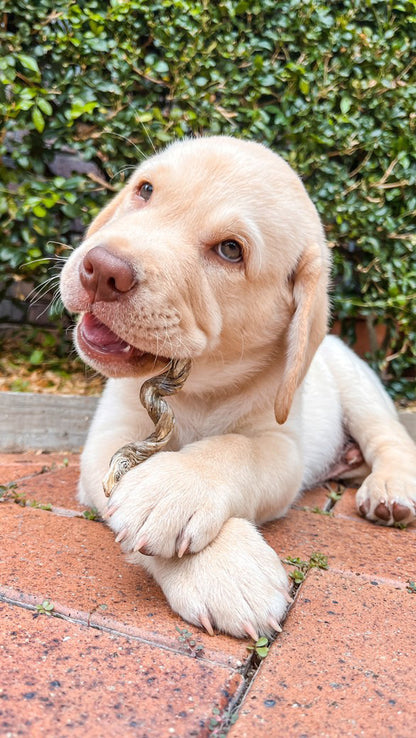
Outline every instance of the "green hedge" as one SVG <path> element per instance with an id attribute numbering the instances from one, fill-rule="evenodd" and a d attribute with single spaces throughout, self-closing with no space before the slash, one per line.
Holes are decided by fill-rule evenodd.
<path id="1" fill-rule="evenodd" d="M 86 2 L 38 0 L 3 2 L 0 40 L 4 53 L 0 61 L 2 130 L 0 213 L 1 217 L 0 278 L 4 285 L 18 274 L 39 282 L 46 277 L 46 264 L 28 261 L 63 253 L 57 242 L 72 243 L 112 191 L 118 188 L 141 158 L 173 139 L 196 133 L 226 133 L 261 141 L 282 154 L 301 175 L 324 220 L 334 255 L 333 312 L 348 327 L 359 315 L 388 326 L 383 348 L 373 357 L 395 393 L 415 394 L 416 348 L 416 268 L 414 222 L 416 207 L 416 166 L 415 103 L 416 1 L 345 0 L 341 2 L 254 0 L 152 0 L 90 0 Z M 54 173 L 54 156 L 70 150 L 97 167 L 92 176 L 74 172 L 67 178 Z"/>

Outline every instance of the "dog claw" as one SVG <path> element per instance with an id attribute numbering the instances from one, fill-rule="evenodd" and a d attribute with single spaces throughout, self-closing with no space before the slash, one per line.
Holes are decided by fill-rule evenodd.
<path id="1" fill-rule="evenodd" d="M 102 516 L 103 519 L 105 520 L 109 520 L 112 515 L 116 512 L 119 506 L 117 505 L 110 505 Z"/>
<path id="2" fill-rule="evenodd" d="M 282 589 L 281 591 L 286 601 L 289 605 L 293 604 L 294 600 L 287 591 Z"/>
<path id="3" fill-rule="evenodd" d="M 126 539 L 128 535 L 128 530 L 127 528 L 123 528 L 118 534 L 115 539 L 116 544 L 117 543 L 120 543 Z"/>
<path id="4" fill-rule="evenodd" d="M 184 554 L 188 552 L 189 550 L 190 545 L 191 541 L 190 537 L 186 537 L 182 539 L 178 549 L 177 554 L 178 558 L 182 558 Z"/>
<path id="5" fill-rule="evenodd" d="M 256 631 L 252 625 L 248 622 L 246 622 L 242 625 L 244 630 L 248 635 L 251 638 L 256 642 L 258 639 L 258 635 Z"/>
<path id="6" fill-rule="evenodd" d="M 211 623 L 207 615 L 199 615 L 199 620 L 203 628 L 207 631 L 210 636 L 214 636 L 214 631 Z"/>
<path id="7" fill-rule="evenodd" d="M 268 624 L 277 632 L 279 633 L 282 632 L 282 628 L 281 626 L 275 618 L 271 617 L 268 620 Z"/>
<path id="8" fill-rule="evenodd" d="M 141 553 L 144 555 L 152 555 L 149 551 L 147 547 L 148 546 L 148 542 L 146 537 L 142 536 L 135 545 L 133 549 L 134 554 L 135 553 Z"/>

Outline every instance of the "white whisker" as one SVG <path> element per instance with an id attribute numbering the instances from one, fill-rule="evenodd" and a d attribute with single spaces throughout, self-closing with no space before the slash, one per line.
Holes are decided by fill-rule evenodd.
<path id="1" fill-rule="evenodd" d="M 59 287 L 58 287 L 55 292 L 53 296 L 52 301 L 50 305 L 50 312 L 57 316 L 60 315 L 61 317 L 64 311 L 64 307 L 63 303 L 61 299 Z"/>
<path id="2" fill-rule="evenodd" d="M 148 141 L 153 150 L 154 153 L 158 153 L 156 152 L 156 148 L 154 145 L 149 133 L 148 127 L 146 126 L 144 122 L 140 121 Z"/>
<path id="3" fill-rule="evenodd" d="M 59 246 L 65 250 L 74 251 L 75 247 L 69 244 L 67 244 L 57 241 L 56 241 L 51 240 L 47 242 L 47 245 L 55 245 Z M 64 259 L 66 258 L 59 255 L 54 255 L 59 259 Z"/>
<path id="4" fill-rule="evenodd" d="M 116 133 L 112 131 L 106 130 L 105 132 L 109 135 L 116 137 L 128 143 L 136 149 L 142 159 L 146 159 L 146 156 L 142 150 L 130 139 L 128 137 L 121 134 Z"/>
<path id="5" fill-rule="evenodd" d="M 58 286 L 59 279 L 59 275 L 53 275 L 43 282 L 32 289 L 28 294 L 25 299 L 33 304 L 37 302 L 50 291 L 56 286 Z"/>
<path id="6" fill-rule="evenodd" d="M 134 171 L 136 168 L 136 166 L 134 165 L 126 165 L 114 173 L 110 179 L 112 180 L 119 176 L 123 173 L 130 170 Z"/>

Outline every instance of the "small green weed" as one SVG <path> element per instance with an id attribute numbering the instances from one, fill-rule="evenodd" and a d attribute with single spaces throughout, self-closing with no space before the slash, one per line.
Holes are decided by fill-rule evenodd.
<path id="1" fill-rule="evenodd" d="M 409 593 L 416 594 L 416 582 L 412 580 L 409 579 L 408 581 L 408 585 L 407 590 Z"/>
<path id="2" fill-rule="evenodd" d="M 42 510 L 48 511 L 52 511 L 52 503 L 41 503 L 34 499 L 28 499 L 21 493 L 16 492 L 11 496 L 14 502 L 22 507 L 29 507 Z"/>
<path id="3" fill-rule="evenodd" d="M 300 509 L 306 512 L 309 512 L 325 516 L 333 517 L 333 513 L 332 510 L 325 510 L 322 508 L 318 506 L 311 507 L 307 506 L 302 506 Z"/>
<path id="4" fill-rule="evenodd" d="M 0 501 L 12 501 L 22 507 L 30 507 L 43 510 L 51 511 L 53 506 L 49 503 L 41 503 L 34 499 L 27 499 L 25 495 L 17 491 L 17 483 L 11 483 L 8 485 L 0 485 Z"/>
<path id="5" fill-rule="evenodd" d="M 209 721 L 208 726 L 209 734 L 210 738 L 226 738 L 227 735 L 230 729 L 236 722 L 238 718 L 238 710 L 230 706 L 221 713 L 220 707 L 216 706 L 212 710 L 212 716 Z"/>
<path id="6" fill-rule="evenodd" d="M 54 607 L 54 606 L 49 600 L 45 599 L 41 604 L 36 606 L 37 614 L 34 616 L 37 616 L 43 614 L 49 616 L 53 613 Z"/>
<path id="7" fill-rule="evenodd" d="M 93 508 L 83 511 L 82 516 L 83 517 L 88 520 L 95 520 L 99 519 L 99 514 L 97 509 Z"/>
<path id="8" fill-rule="evenodd" d="M 210 718 L 208 725 L 209 734 L 210 738 L 226 738 L 230 729 L 236 722 L 239 716 L 238 709 L 236 709 L 230 705 L 227 710 L 226 708 L 221 715 L 221 709 L 216 705 L 212 710 L 213 717 Z"/>
<path id="9" fill-rule="evenodd" d="M 313 513 L 332 517 L 333 515 L 332 511 L 327 511 L 323 509 L 318 506 L 314 506 L 316 507 L 310 508 L 310 512 L 314 512 Z"/>
<path id="10" fill-rule="evenodd" d="M 216 730 L 219 726 L 221 721 L 220 720 L 219 715 L 220 717 L 220 711 L 219 707 L 215 706 L 212 710 L 213 717 L 210 718 L 208 727 L 211 733 L 211 735 L 216 735 Z"/>
<path id="11" fill-rule="evenodd" d="M 251 646 L 247 646 L 247 650 L 252 651 L 260 658 L 258 659 L 264 659 L 268 654 L 270 649 L 269 644 L 268 637 L 262 636 Z"/>
<path id="12" fill-rule="evenodd" d="M 7 501 L 11 499 L 14 499 L 14 491 L 17 486 L 17 484 L 13 482 L 6 485 L 0 485 L 0 501 Z"/>
<path id="13" fill-rule="evenodd" d="M 27 503 L 27 499 L 26 498 L 22 493 L 15 492 L 14 491 L 10 497 L 15 503 L 22 507 L 25 507 Z"/>
<path id="14" fill-rule="evenodd" d="M 30 500 L 26 502 L 26 506 L 32 507 L 36 509 L 39 509 L 47 511 L 52 511 L 52 504 L 50 503 L 45 503 L 45 504 L 37 502 L 36 500 Z"/>
<path id="15" fill-rule="evenodd" d="M 330 490 L 327 495 L 328 499 L 335 503 L 336 502 L 340 500 L 342 496 L 342 493 L 341 493 L 336 490 Z"/>
<path id="16" fill-rule="evenodd" d="M 181 643 L 185 645 L 191 655 L 195 657 L 201 655 L 203 651 L 203 645 L 197 643 L 193 636 L 192 632 L 189 631 L 185 628 L 181 628 L 177 626 L 175 627 L 179 634 L 178 639 Z"/>
<path id="17" fill-rule="evenodd" d="M 308 561 L 303 560 L 298 557 L 287 557 L 283 562 L 295 567 L 294 571 L 290 572 L 290 576 L 296 585 L 301 584 L 304 580 L 306 575 L 310 569 L 314 568 L 327 569 L 328 567 L 328 560 L 326 555 L 318 552 L 313 552 Z"/>
<path id="18" fill-rule="evenodd" d="M 303 568 L 296 568 L 295 570 L 290 573 L 290 577 L 293 579 L 294 583 L 298 585 L 302 583 L 304 581 L 305 577 L 305 572 L 301 569 Z M 305 564 L 308 562 L 300 562 Z"/>
<path id="19" fill-rule="evenodd" d="M 324 570 L 328 569 L 328 560 L 327 556 L 319 552 L 313 552 L 309 560 L 309 568 L 319 568 Z"/>

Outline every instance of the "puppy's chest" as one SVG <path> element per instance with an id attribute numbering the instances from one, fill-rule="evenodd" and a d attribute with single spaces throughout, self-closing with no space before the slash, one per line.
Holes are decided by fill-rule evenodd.
<path id="1" fill-rule="evenodd" d="M 238 421 L 234 413 L 230 412 L 230 408 L 226 405 L 214 407 L 206 407 L 202 403 L 193 405 L 170 402 L 172 408 L 175 416 L 175 428 L 172 440 L 170 446 L 173 450 L 177 450 L 185 445 L 202 439 L 208 437 L 233 432 Z"/>

